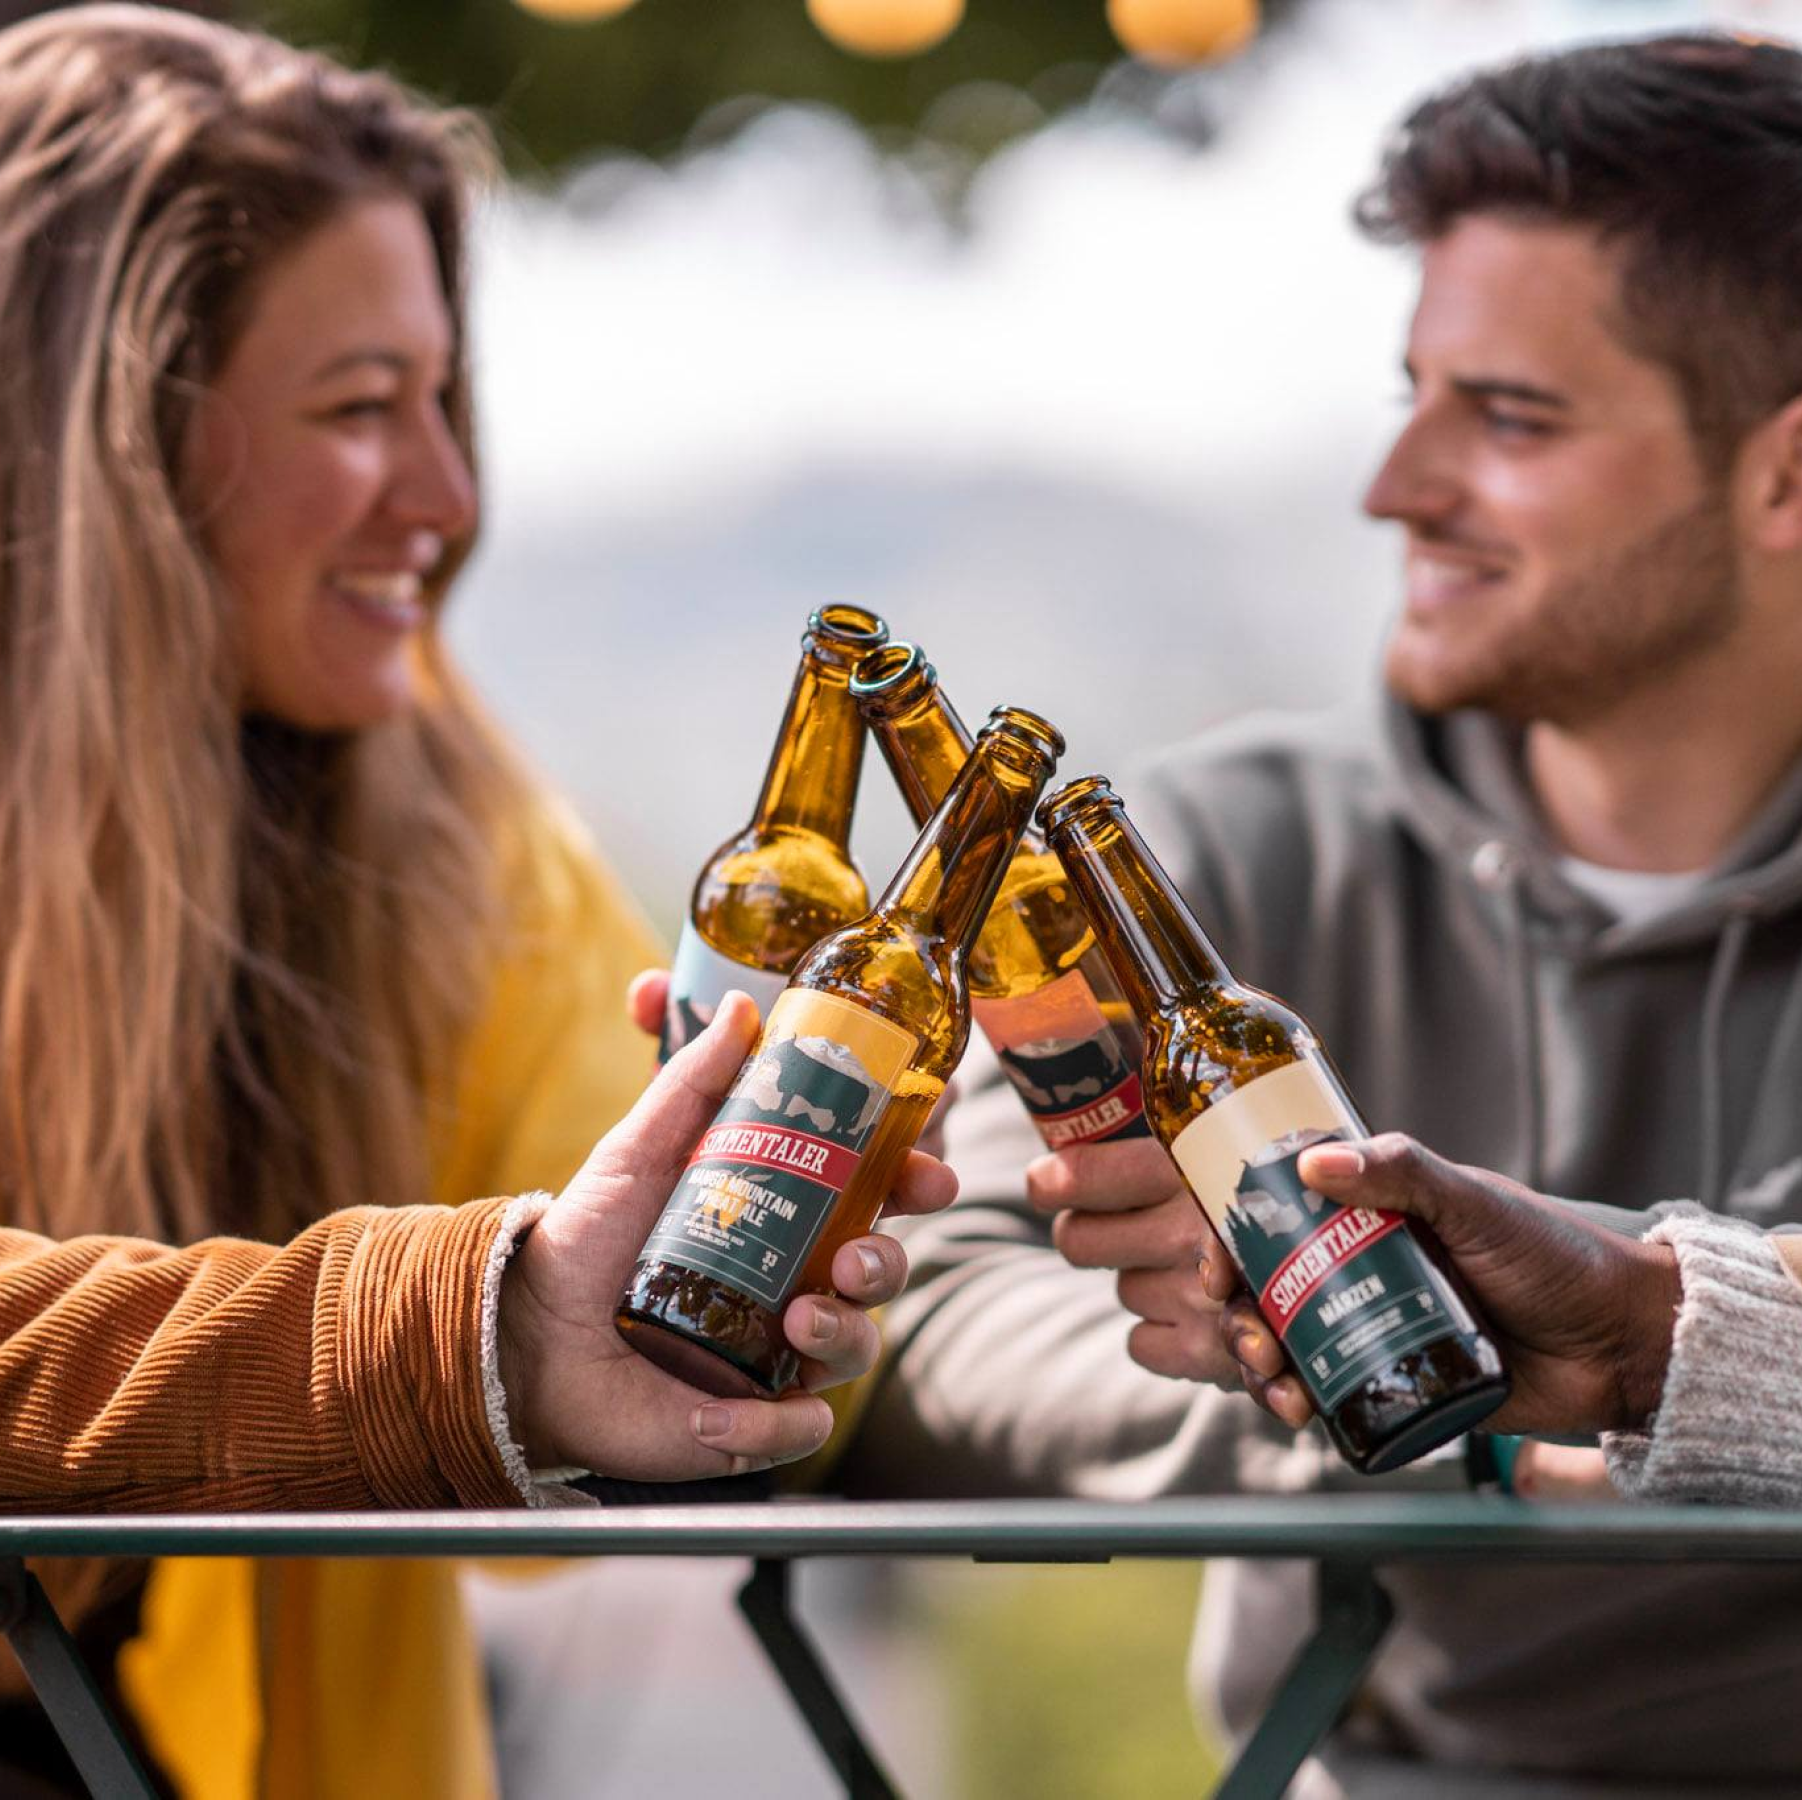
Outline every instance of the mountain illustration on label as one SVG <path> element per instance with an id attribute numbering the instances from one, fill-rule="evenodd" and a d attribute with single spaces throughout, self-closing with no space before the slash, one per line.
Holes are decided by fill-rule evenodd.
<path id="1" fill-rule="evenodd" d="M 823 1037 L 796 1037 L 766 1046 L 742 1072 L 733 1099 L 775 1121 L 800 1122 L 838 1144 L 853 1146 L 865 1135 L 888 1096 L 850 1048 Z"/>
<path id="2" fill-rule="evenodd" d="M 1228 1246 L 1255 1291 L 1260 1292 L 1298 1243 L 1310 1236 L 1337 1205 L 1302 1182 L 1296 1167 L 1300 1154 L 1312 1145 L 1344 1138 L 1344 1132 L 1312 1128 L 1291 1132 L 1271 1142 L 1244 1166 L 1237 1187 L 1221 1221 L 1229 1241 Z"/>
<path id="3" fill-rule="evenodd" d="M 1104 1027 L 1082 1038 L 1049 1038 L 997 1048 L 997 1058 L 1052 1148 L 1116 1136 L 1148 1134 L 1138 1076 L 1121 1055 L 1114 1035 Z"/>
<path id="4" fill-rule="evenodd" d="M 1131 1073 L 1115 1049 L 1111 1033 L 1078 1040 L 1044 1040 L 1000 1050 L 997 1055 L 1022 1093 L 1041 1111 L 1062 1111 L 1096 1099 L 1115 1088 Z"/>

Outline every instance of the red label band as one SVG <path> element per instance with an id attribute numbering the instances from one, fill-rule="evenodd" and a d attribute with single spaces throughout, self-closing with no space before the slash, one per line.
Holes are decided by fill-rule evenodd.
<path id="1" fill-rule="evenodd" d="M 753 1165 L 793 1174 L 837 1193 L 844 1191 L 861 1158 L 857 1153 L 811 1134 L 769 1125 L 719 1124 L 706 1131 L 688 1166 L 721 1161 Z"/>
<path id="2" fill-rule="evenodd" d="M 1259 1307 L 1281 1336 L 1286 1336 L 1294 1317 L 1324 1281 L 1372 1245 L 1402 1227 L 1399 1214 L 1359 1208 L 1341 1208 L 1285 1258 L 1259 1296 Z"/>
<path id="3" fill-rule="evenodd" d="M 1046 1145 L 1053 1150 L 1110 1136 L 1143 1113 L 1139 1076 L 1133 1073 L 1111 1090 L 1081 1107 L 1058 1113 L 1036 1113 L 1033 1119 Z"/>

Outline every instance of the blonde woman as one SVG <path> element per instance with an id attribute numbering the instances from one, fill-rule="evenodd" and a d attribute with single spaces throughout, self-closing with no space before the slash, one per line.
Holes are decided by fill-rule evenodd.
<path id="1" fill-rule="evenodd" d="M 530 1386 L 526 1455 L 600 1444 L 619 1474 L 674 1476 L 801 1452 L 824 1431 L 815 1398 L 715 1412 L 689 1391 L 644 1386 L 571 1272 L 584 1232 L 637 1220 L 619 1164 L 656 1166 L 712 1076 L 673 1069 L 611 1174 L 533 1226 L 534 1206 L 318 1219 L 340 1205 L 415 1206 L 561 1185 L 642 1084 L 650 1059 L 622 1007 L 626 978 L 657 954 L 617 886 L 509 756 L 446 661 L 437 615 L 476 528 L 463 300 L 466 195 L 487 154 L 468 119 L 419 107 L 392 84 L 231 29 L 144 7 L 63 10 L 0 32 L 0 1225 L 0 1499 L 37 1506 L 499 1503 L 533 1487 L 503 1426 Z M 198 1563 L 51 1570 L 51 1587 L 171 1783 L 191 1795 L 479 1794 L 492 1779 L 474 1660 L 447 1572 L 435 1565 Z M 798 1301 L 788 1323 L 817 1387 L 868 1366 L 875 1334 L 855 1305 Z M 0 1774 L 14 1791 L 69 1778 L 31 1750 L 32 1707 L 10 1658 L 0 1673 Z M 571 1433 L 571 1365 L 608 1375 L 638 1433 Z M 875 1271 L 844 1290 L 874 1300 L 897 1284 L 895 1246 L 865 1241 Z M 290 1249 L 57 1243 L 85 1233 L 186 1245 L 228 1234 Z M 922 1159 L 900 1203 L 942 1204 L 948 1177 Z M 333 1426 L 343 1393 L 380 1416 L 375 1440 Z M 385 1382 L 419 1414 L 410 1435 L 372 1400 Z M 496 1274 L 522 1232 L 521 1276 Z"/>

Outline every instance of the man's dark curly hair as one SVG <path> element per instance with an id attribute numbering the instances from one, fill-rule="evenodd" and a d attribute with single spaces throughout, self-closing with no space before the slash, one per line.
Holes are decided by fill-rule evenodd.
<path id="1" fill-rule="evenodd" d="M 1802 51 L 1781 42 L 1696 33 L 1594 45 L 1528 58 L 1466 77 L 1416 106 L 1387 148 L 1378 179 L 1357 201 L 1354 216 L 1365 233 L 1386 242 L 1429 243 L 1472 214 L 1589 228 L 1620 257 L 1620 338 L 1632 351 L 1670 368 L 1679 385 L 1697 443 L 1713 468 L 1724 469 L 1749 430 L 1802 391 Z"/>

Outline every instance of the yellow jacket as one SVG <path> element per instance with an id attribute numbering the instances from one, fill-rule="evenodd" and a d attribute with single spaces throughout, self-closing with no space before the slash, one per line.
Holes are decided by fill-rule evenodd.
<path id="1" fill-rule="evenodd" d="M 120 1686 L 158 1759 L 193 1800 L 363 1800 L 372 1795 L 418 1795 L 450 1800 L 492 1795 L 497 1787 L 477 1650 L 459 1603 L 454 1565 L 442 1562 L 191 1560 L 156 1563 L 144 1594 L 140 1635 L 120 1653 Z M 624 1015 L 626 981 L 663 955 L 631 902 L 563 814 L 549 808 L 525 830 L 510 880 L 513 939 L 461 1064 L 455 1101 L 439 1121 L 433 1162 L 436 1197 L 446 1203 L 563 1185 L 599 1136 L 632 1104 L 652 1069 L 652 1049 Z"/>

